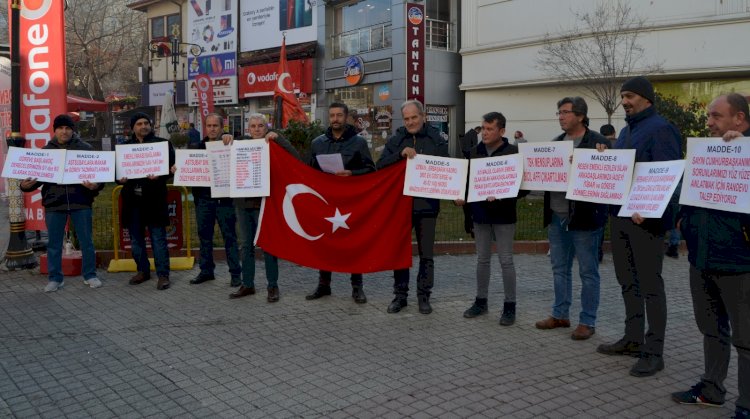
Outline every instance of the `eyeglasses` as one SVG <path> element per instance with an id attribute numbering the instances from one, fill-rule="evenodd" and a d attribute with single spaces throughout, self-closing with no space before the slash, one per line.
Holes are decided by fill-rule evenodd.
<path id="1" fill-rule="evenodd" d="M 556 112 L 556 116 L 560 116 L 561 115 L 566 116 L 569 114 L 575 113 L 574 111 L 568 110 L 563 110 Z"/>

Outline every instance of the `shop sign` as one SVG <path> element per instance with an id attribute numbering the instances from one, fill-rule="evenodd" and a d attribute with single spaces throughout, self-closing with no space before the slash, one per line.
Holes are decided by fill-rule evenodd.
<path id="1" fill-rule="evenodd" d="M 444 106 L 426 105 L 426 120 L 429 122 L 448 122 L 448 106 Z"/>
<path id="2" fill-rule="evenodd" d="M 424 39 L 425 35 L 424 8 L 423 4 L 410 3 L 406 3 L 407 16 L 406 27 L 406 68 L 406 95 L 407 99 L 416 99 L 424 104 Z"/>
<path id="3" fill-rule="evenodd" d="M 278 62 L 273 63 L 247 66 L 240 67 L 240 97 L 272 96 L 278 79 Z M 313 60 L 293 60 L 288 62 L 289 73 L 294 86 L 294 92 L 312 93 L 312 82 Z"/>
<path id="4" fill-rule="evenodd" d="M 384 102 L 388 100 L 390 97 L 390 85 L 388 84 L 383 84 L 377 87 L 377 94 L 380 100 Z"/>
<path id="5" fill-rule="evenodd" d="M 349 85 L 353 86 L 359 84 L 363 79 L 365 74 L 364 67 L 364 63 L 360 56 L 350 56 L 347 60 L 345 66 L 344 75 L 346 80 Z"/>

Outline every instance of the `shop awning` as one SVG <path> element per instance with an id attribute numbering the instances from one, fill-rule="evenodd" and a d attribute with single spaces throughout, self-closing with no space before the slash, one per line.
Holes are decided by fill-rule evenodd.
<path id="1" fill-rule="evenodd" d="M 105 102 L 85 98 L 69 94 L 67 96 L 67 110 L 70 112 L 77 112 L 81 111 L 96 112 L 106 112 L 108 109 L 108 104 Z"/>

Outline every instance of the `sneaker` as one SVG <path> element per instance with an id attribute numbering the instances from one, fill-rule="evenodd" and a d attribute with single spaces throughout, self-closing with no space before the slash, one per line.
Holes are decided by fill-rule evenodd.
<path id="1" fill-rule="evenodd" d="M 102 282 L 96 277 L 92 277 L 94 278 L 84 279 L 83 283 L 86 285 L 89 285 L 90 288 L 98 288 L 102 286 Z"/>
<path id="2" fill-rule="evenodd" d="M 723 405 L 723 402 L 714 402 L 706 398 L 702 393 L 703 383 L 698 383 L 691 388 L 690 390 L 682 392 L 674 392 L 671 396 L 673 401 L 682 404 L 689 404 L 719 407 Z"/>
<path id="3" fill-rule="evenodd" d="M 45 293 L 55 292 L 63 288 L 64 284 L 64 281 L 59 282 L 53 281 L 49 281 L 44 290 Z"/>

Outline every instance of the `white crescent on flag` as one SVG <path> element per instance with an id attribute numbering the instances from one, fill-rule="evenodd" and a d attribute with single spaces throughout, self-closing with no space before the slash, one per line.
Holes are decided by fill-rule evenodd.
<path id="1" fill-rule="evenodd" d="M 294 233 L 307 240 L 314 241 L 322 238 L 324 234 L 313 236 L 307 233 L 301 225 L 297 216 L 296 211 L 292 202 L 294 197 L 301 194 L 312 194 L 328 205 L 327 200 L 315 190 L 304 184 L 290 184 L 286 186 L 286 193 L 283 200 L 282 207 L 284 219 L 289 227 Z M 346 222 L 351 213 L 345 214 L 341 214 L 340 209 L 336 207 L 334 216 L 324 218 L 328 221 L 332 223 L 332 232 L 334 232 L 339 228 L 350 229 Z"/>
<path id="2" fill-rule="evenodd" d="M 287 94 L 292 94 L 293 92 L 285 88 L 284 84 L 284 80 L 287 78 L 291 77 L 290 74 L 285 72 L 280 75 L 279 76 L 277 81 L 278 89 L 283 92 Z"/>

